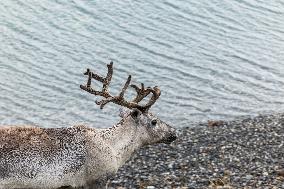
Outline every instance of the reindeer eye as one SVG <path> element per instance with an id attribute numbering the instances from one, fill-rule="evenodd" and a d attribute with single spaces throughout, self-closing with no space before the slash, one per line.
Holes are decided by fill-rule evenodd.
<path id="1" fill-rule="evenodd" d="M 152 126 L 153 125 L 156 125 L 157 124 L 157 120 L 155 119 L 151 121 Z"/>

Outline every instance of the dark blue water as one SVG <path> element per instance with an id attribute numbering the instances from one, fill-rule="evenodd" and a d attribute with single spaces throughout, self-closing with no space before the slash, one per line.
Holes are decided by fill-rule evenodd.
<path id="1" fill-rule="evenodd" d="M 75 124 L 84 123 L 98 127 L 109 127 L 118 120 L 118 105 L 107 105 L 102 112 L 95 103 L 98 98 L 80 90 L 79 85 L 87 81 L 82 74 L 87 67 L 93 69 L 102 74 L 106 73 L 106 63 L 113 59 L 115 68 L 111 88 L 112 94 L 117 94 L 127 78 L 128 74 L 132 74 L 135 83 L 143 82 L 148 86 L 160 86 L 163 94 L 151 110 L 162 119 L 178 127 L 190 126 L 194 122 L 204 121 L 210 119 L 230 119 L 241 116 L 284 111 L 284 3 L 280 0 L 210 0 L 193 1 L 195 0 L 117 1 L 71 0 L 67 1 L 51 0 L 1 0 L 0 5 L 0 115 L 1 124 L 32 124 L 50 127 L 69 126 Z"/>

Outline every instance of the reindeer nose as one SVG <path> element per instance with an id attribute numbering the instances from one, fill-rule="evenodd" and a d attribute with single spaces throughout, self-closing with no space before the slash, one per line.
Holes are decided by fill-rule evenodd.
<path id="1" fill-rule="evenodd" d="M 163 140 L 162 141 L 167 144 L 169 144 L 177 139 L 176 129 L 171 126 L 167 124 L 166 124 L 168 128 L 167 132 Z"/>
<path id="2" fill-rule="evenodd" d="M 176 140 L 177 138 L 177 137 L 175 133 L 171 133 L 167 135 L 167 136 L 163 141 L 164 143 L 169 144 Z"/>
<path id="3" fill-rule="evenodd" d="M 173 135 L 170 135 L 168 139 L 170 139 L 168 140 L 172 142 L 175 141 L 177 138 L 176 134 L 171 134 Z"/>

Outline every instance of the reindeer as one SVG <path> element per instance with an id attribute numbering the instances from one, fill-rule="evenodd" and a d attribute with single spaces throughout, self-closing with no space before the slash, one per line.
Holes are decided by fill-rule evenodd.
<path id="1" fill-rule="evenodd" d="M 145 88 L 143 82 L 139 88 L 136 84 L 130 86 L 135 89 L 137 96 L 131 101 L 127 101 L 124 97 L 125 92 L 130 84 L 131 80 L 130 75 L 118 96 L 113 96 L 109 93 L 108 89 L 113 73 L 113 63 L 111 62 L 108 66 L 108 72 L 106 77 L 102 77 L 88 70 L 83 74 L 88 76 L 88 80 L 86 85 L 81 85 L 80 88 L 91 94 L 104 97 L 101 101 L 96 101 L 96 104 L 102 109 L 107 103 L 111 102 L 131 110 L 126 111 L 124 110 L 119 114 L 122 118 L 117 124 L 110 128 L 106 129 L 97 129 L 81 125 L 65 128 L 43 128 L 31 126 L 6 126 L 0 127 L 0 189 L 31 188 L 51 189 L 60 188 L 68 188 L 93 189 L 107 188 L 107 182 L 132 155 L 138 149 L 146 145 L 161 143 L 170 143 L 176 139 L 175 129 L 165 123 L 148 111 L 159 97 L 161 93 L 158 87 Z M 91 87 L 91 83 L 92 79 L 102 82 L 103 86 L 101 91 L 95 90 Z M 148 102 L 144 105 L 138 104 L 151 93 L 152 95 Z"/>

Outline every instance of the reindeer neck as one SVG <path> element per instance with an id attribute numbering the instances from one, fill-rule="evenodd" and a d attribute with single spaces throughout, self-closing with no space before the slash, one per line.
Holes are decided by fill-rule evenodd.
<path id="1" fill-rule="evenodd" d="M 142 146 L 142 142 L 139 138 L 139 133 L 138 128 L 135 124 L 134 122 L 125 121 L 123 118 L 122 120 L 111 128 L 105 130 L 104 135 L 104 137 L 107 143 L 113 148 L 117 161 L 119 167 L 125 163 L 131 156 L 134 152 Z"/>

